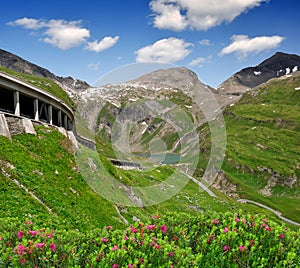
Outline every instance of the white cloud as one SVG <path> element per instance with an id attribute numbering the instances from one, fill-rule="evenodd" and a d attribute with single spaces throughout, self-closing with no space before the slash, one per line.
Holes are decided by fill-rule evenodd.
<path id="1" fill-rule="evenodd" d="M 221 56 L 225 55 L 226 54 L 235 53 L 239 58 L 243 58 L 247 57 L 249 53 L 258 53 L 262 51 L 267 50 L 273 49 L 279 46 L 279 44 L 286 38 L 279 36 L 263 36 L 255 37 L 251 39 L 246 35 L 233 35 L 231 39 L 232 43 L 224 48 L 223 48 L 219 54 Z"/>
<path id="2" fill-rule="evenodd" d="M 173 63 L 179 61 L 183 59 L 188 55 L 189 55 L 191 51 L 189 49 L 193 44 L 185 42 L 184 40 L 172 37 L 167 39 L 162 39 L 158 41 L 151 45 L 146 46 L 142 48 L 135 52 L 136 56 L 136 62 L 152 62 Z"/>
<path id="3" fill-rule="evenodd" d="M 250 9 L 260 6 L 261 3 L 269 1 L 270 0 L 195 0 L 152 0 L 150 3 L 150 8 L 154 13 L 154 17 L 153 21 L 154 27 L 161 29 L 166 29 L 180 31 L 188 28 L 200 30 L 206 30 L 221 24 L 224 22 L 232 22 L 236 17 Z"/>
<path id="4" fill-rule="evenodd" d="M 210 40 L 206 39 L 202 39 L 204 40 L 199 41 L 199 45 L 206 46 L 210 46 L 211 44 Z"/>
<path id="5" fill-rule="evenodd" d="M 88 38 L 90 37 L 90 31 L 82 26 L 80 21 L 76 21 L 54 20 L 56 19 L 48 20 L 39 20 L 31 18 L 24 17 L 8 23 L 8 25 L 13 26 L 20 26 L 30 30 L 34 30 L 38 32 L 37 30 L 41 30 L 41 33 L 44 38 L 42 38 L 43 41 L 61 49 L 66 50 L 80 45 L 87 42 Z M 88 42 L 87 45 L 87 49 L 92 50 L 90 51 L 100 52 L 111 47 L 118 41 L 119 37 L 118 36 L 114 37 L 105 37 L 100 41 Z"/>
<path id="6" fill-rule="evenodd" d="M 205 63 L 209 63 L 213 62 L 211 60 L 212 57 L 210 56 L 206 58 L 204 57 L 200 57 L 195 59 L 191 61 L 188 65 L 194 67 L 202 67 Z"/>
<path id="7" fill-rule="evenodd" d="M 30 18 L 24 17 L 25 18 L 18 19 L 14 21 L 8 23 L 8 25 L 13 26 L 21 26 L 25 28 L 26 29 L 30 29 L 35 30 L 44 27 L 44 22 L 42 20 L 38 20 Z"/>
<path id="8" fill-rule="evenodd" d="M 95 71 L 99 70 L 99 68 L 101 61 L 96 62 L 98 63 L 92 63 L 88 64 L 88 68 L 91 70 Z"/>
<path id="9" fill-rule="evenodd" d="M 78 46 L 86 41 L 90 36 L 90 32 L 86 29 L 81 27 L 79 21 L 72 21 L 68 22 L 63 20 L 50 20 L 47 24 L 47 30 L 43 34 L 49 36 L 43 39 L 44 42 L 49 43 L 63 50 L 66 50 Z"/>
<path id="10" fill-rule="evenodd" d="M 155 13 L 159 14 L 154 17 L 154 23 L 155 27 L 162 29 L 169 29 L 175 31 L 180 31 L 186 28 L 187 24 L 186 18 L 183 16 L 181 14 L 180 6 L 176 5 L 171 5 L 165 4 L 165 1 L 159 1 L 155 0 L 150 3 L 151 8 Z"/>
<path id="11" fill-rule="evenodd" d="M 112 37 L 108 36 L 109 37 L 104 37 L 101 41 L 97 41 L 97 40 L 92 42 L 88 42 L 86 48 L 87 49 L 91 51 L 97 52 L 97 53 L 105 50 L 111 47 L 116 44 L 119 39 L 119 36 Z"/>

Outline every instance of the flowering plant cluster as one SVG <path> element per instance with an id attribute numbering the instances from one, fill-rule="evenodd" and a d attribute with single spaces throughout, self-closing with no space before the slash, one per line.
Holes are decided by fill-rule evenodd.
<path id="1" fill-rule="evenodd" d="M 43 228 L 39 228 L 29 221 L 20 223 L 17 219 L 0 219 L 0 267 L 111 267 L 115 268 L 126 267 L 130 268 L 137 267 L 300 267 L 300 232 L 292 231 L 285 226 L 277 224 L 257 215 L 245 215 L 238 213 L 210 214 L 200 214 L 196 216 L 179 213 L 171 213 L 163 216 L 156 215 L 146 223 L 134 223 L 123 230 L 116 230 L 111 226 L 84 233 L 78 231 L 54 230 Z"/>

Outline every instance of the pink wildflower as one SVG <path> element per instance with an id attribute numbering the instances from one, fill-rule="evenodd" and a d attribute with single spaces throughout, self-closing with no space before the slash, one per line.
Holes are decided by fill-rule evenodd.
<path id="1" fill-rule="evenodd" d="M 227 233 L 229 231 L 228 227 L 225 227 L 223 231 L 223 233 Z"/>
<path id="2" fill-rule="evenodd" d="M 24 232 L 20 230 L 19 229 L 18 233 L 17 237 L 18 235 L 18 239 L 20 239 L 24 236 Z"/>
<path id="3" fill-rule="evenodd" d="M 236 217 L 234 220 L 237 224 L 240 220 Z"/>
<path id="4" fill-rule="evenodd" d="M 134 266 L 134 264 L 128 264 L 128 268 L 133 268 Z"/>
<path id="5" fill-rule="evenodd" d="M 281 239 L 283 239 L 285 237 L 284 233 L 281 233 L 278 237 Z"/>
<path id="6" fill-rule="evenodd" d="M 230 249 L 231 248 L 227 245 L 226 244 L 223 248 L 223 251 L 229 251 Z"/>
<path id="7" fill-rule="evenodd" d="M 167 228 L 166 225 L 162 225 L 160 229 L 163 233 L 166 233 L 167 232 Z"/>
<path id="8" fill-rule="evenodd" d="M 152 219 L 159 219 L 160 217 L 160 215 L 154 215 L 153 214 Z"/>
<path id="9" fill-rule="evenodd" d="M 240 252 L 244 252 L 246 249 L 246 247 L 241 245 L 238 247 L 238 248 Z"/>
<path id="10" fill-rule="evenodd" d="M 128 236 L 124 236 L 124 240 L 126 241 L 130 238 Z"/>
<path id="11" fill-rule="evenodd" d="M 103 237 L 102 240 L 102 242 L 106 243 L 107 241 L 108 243 L 108 239 L 105 237 Z"/>
<path id="12" fill-rule="evenodd" d="M 55 243 L 51 243 L 50 246 L 50 250 L 53 252 L 57 251 L 56 250 L 56 244 Z"/>
<path id="13" fill-rule="evenodd" d="M 248 221 L 244 218 L 243 217 L 242 221 L 245 225 L 247 222 Z"/>
<path id="14" fill-rule="evenodd" d="M 17 254 L 21 256 L 22 255 L 24 254 L 26 250 L 26 246 L 21 245 L 23 244 L 18 244 L 17 250 Z"/>
<path id="15" fill-rule="evenodd" d="M 171 257 L 173 257 L 175 255 L 174 252 L 169 252 L 168 256 Z"/>
<path id="16" fill-rule="evenodd" d="M 106 226 L 106 230 L 108 230 L 112 229 L 112 226 Z"/>
<path id="17" fill-rule="evenodd" d="M 118 250 L 118 246 L 116 244 L 112 249 L 112 251 L 114 251 Z"/>
<path id="18" fill-rule="evenodd" d="M 156 228 L 156 225 L 146 225 L 145 228 L 149 230 L 150 231 L 151 231 Z"/>
<path id="19" fill-rule="evenodd" d="M 220 222 L 216 219 L 213 219 L 212 222 L 215 226 L 216 225 Z"/>
<path id="20" fill-rule="evenodd" d="M 51 234 L 47 234 L 47 237 L 52 238 L 53 237 L 53 233 L 49 233 Z"/>
<path id="21" fill-rule="evenodd" d="M 36 246 L 36 247 L 40 249 L 42 249 L 45 245 L 45 243 L 38 243 L 34 245 Z"/>
<path id="22" fill-rule="evenodd" d="M 156 244 L 155 244 L 154 248 L 156 249 L 160 249 L 160 245 Z"/>
<path id="23" fill-rule="evenodd" d="M 270 231 L 272 231 L 272 228 L 268 226 L 267 227 L 266 225 L 265 230 Z"/>
<path id="24" fill-rule="evenodd" d="M 33 237 L 37 235 L 38 235 L 38 231 L 29 230 L 28 233 Z"/>
<path id="25" fill-rule="evenodd" d="M 133 233 L 137 233 L 138 231 L 138 229 L 133 227 L 131 224 L 130 227 L 129 227 L 131 232 Z"/>
<path id="26" fill-rule="evenodd" d="M 118 268 L 120 266 L 118 264 L 114 264 L 113 263 L 112 268 Z"/>
<path id="27" fill-rule="evenodd" d="M 20 263 L 21 265 L 25 263 L 26 262 L 26 258 L 25 260 L 24 258 L 20 260 Z"/>

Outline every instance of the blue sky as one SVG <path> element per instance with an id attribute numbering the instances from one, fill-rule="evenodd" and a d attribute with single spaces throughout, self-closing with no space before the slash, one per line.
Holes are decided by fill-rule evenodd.
<path id="1" fill-rule="evenodd" d="M 245 67 L 256 65 L 278 51 L 300 55 L 300 35 L 299 31 L 300 19 L 300 1 L 294 0 L 185 0 L 84 0 L 53 0 L 49 1 L 21 0 L 2 1 L 0 23 L 0 48 L 16 54 L 25 59 L 43 67 L 60 76 L 70 76 L 87 81 L 92 85 L 103 75 L 119 67 L 137 62 L 141 63 L 150 61 L 173 64 L 177 66 L 184 66 L 196 72 L 202 82 L 215 87 L 236 72 Z"/>

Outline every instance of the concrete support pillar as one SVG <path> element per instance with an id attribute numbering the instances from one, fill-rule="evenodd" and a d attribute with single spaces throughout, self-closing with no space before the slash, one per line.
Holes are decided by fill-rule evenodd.
<path id="1" fill-rule="evenodd" d="M 68 127 L 68 119 L 67 115 L 64 115 L 64 127 L 67 131 Z"/>
<path id="2" fill-rule="evenodd" d="M 39 121 L 39 106 L 38 102 L 39 103 L 38 99 L 34 99 L 34 120 Z"/>
<path id="3" fill-rule="evenodd" d="M 20 116 L 20 100 L 19 91 L 15 91 L 14 94 L 14 111 L 15 109 L 14 113 L 16 116 Z"/>
<path id="4" fill-rule="evenodd" d="M 62 127 L 62 115 L 61 110 L 58 110 L 58 126 L 61 127 Z"/>
<path id="5" fill-rule="evenodd" d="M 48 109 L 48 122 L 51 126 L 53 124 L 52 111 L 52 106 L 53 105 L 49 104 Z"/>

